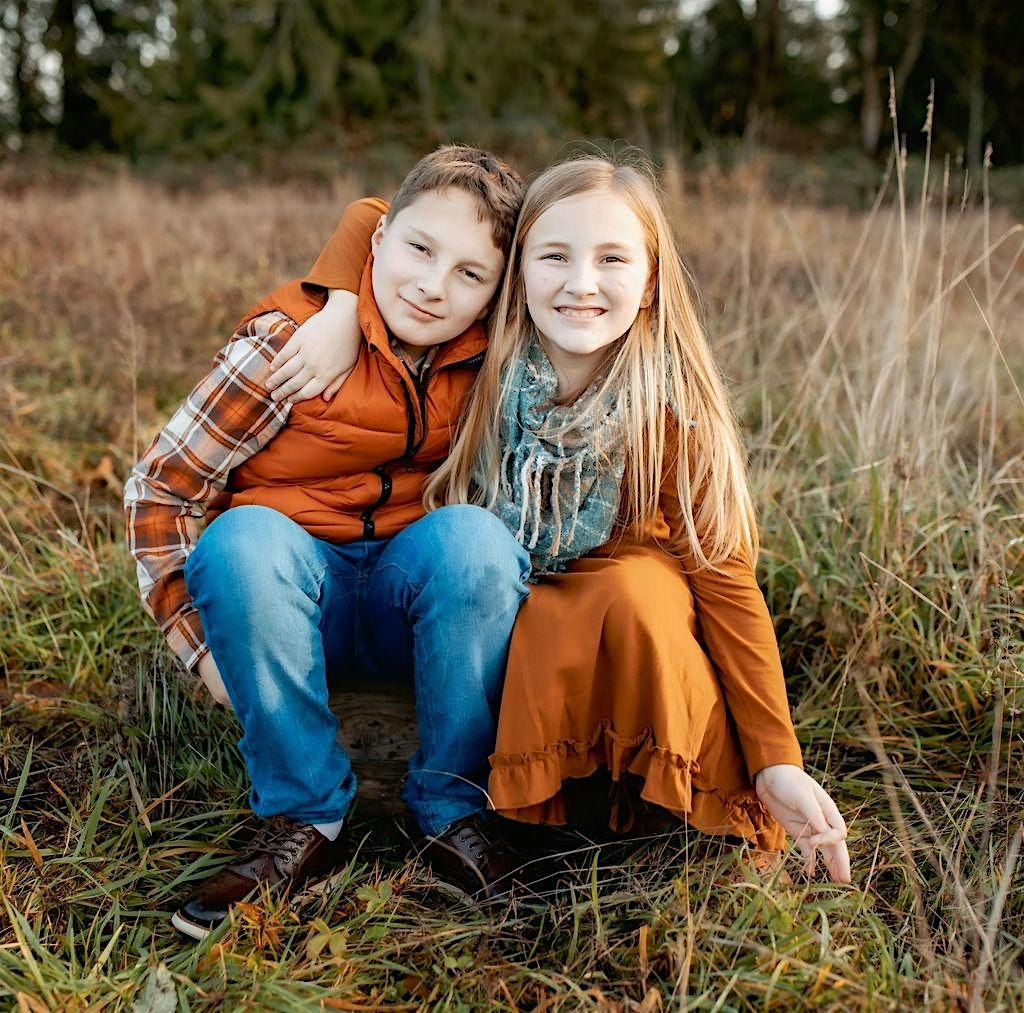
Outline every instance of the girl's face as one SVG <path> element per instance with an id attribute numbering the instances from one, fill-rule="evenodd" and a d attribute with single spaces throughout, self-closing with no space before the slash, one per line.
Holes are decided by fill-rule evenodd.
<path id="1" fill-rule="evenodd" d="M 642 222 L 623 199 L 611 192 L 604 191 L 565 198 L 543 212 L 526 235 L 523 248 L 523 273 L 528 309 L 554 367 L 563 377 L 583 378 L 596 366 L 608 345 L 622 337 L 633 323 L 642 305 L 649 305 L 654 282 Z"/>

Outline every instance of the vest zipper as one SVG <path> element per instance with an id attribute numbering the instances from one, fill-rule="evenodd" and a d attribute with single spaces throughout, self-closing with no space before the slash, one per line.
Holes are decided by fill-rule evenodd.
<path id="1" fill-rule="evenodd" d="M 418 397 L 420 411 L 421 431 L 420 439 L 409 456 L 414 456 L 422 446 L 425 441 L 427 433 L 427 420 L 426 393 L 432 371 L 428 367 L 420 377 L 414 379 L 414 384 Z"/>
<path id="2" fill-rule="evenodd" d="M 401 386 L 407 414 L 407 435 L 405 452 L 402 457 L 386 462 L 372 469 L 373 473 L 377 474 L 381 482 L 381 490 L 377 500 L 361 512 L 360 517 L 364 527 L 363 534 L 364 539 L 371 539 L 375 537 L 375 522 L 372 515 L 389 500 L 392 492 L 393 481 L 386 469 L 391 465 L 411 456 L 414 452 L 416 417 L 414 407 L 406 384 L 402 381 Z"/>
<path id="3" fill-rule="evenodd" d="M 425 441 L 427 433 L 426 393 L 432 373 L 428 368 L 420 379 L 414 378 L 414 384 L 416 388 L 420 403 L 422 431 L 420 440 L 412 450 L 412 454 L 417 453 Z M 436 373 L 455 368 L 478 366 L 483 361 L 484 353 L 480 352 L 470 358 L 456 362 L 443 365 L 437 369 Z"/>
<path id="4" fill-rule="evenodd" d="M 427 433 L 427 417 L 426 394 L 432 374 L 429 368 L 419 377 L 412 377 L 419 401 L 422 431 L 419 441 L 407 456 L 412 456 L 419 451 L 425 441 Z M 482 363 L 484 353 L 480 352 L 466 360 L 443 365 L 437 369 L 437 373 L 454 368 L 465 367 L 473 367 Z"/>
<path id="5" fill-rule="evenodd" d="M 386 465 L 380 465 L 371 470 L 380 477 L 381 484 L 381 491 L 377 501 L 362 512 L 360 516 L 364 526 L 364 538 L 373 538 L 375 533 L 375 523 L 372 516 L 375 510 L 384 504 L 390 497 L 392 489 L 392 478 L 386 471 Z"/>
<path id="6" fill-rule="evenodd" d="M 374 512 L 387 503 L 391 496 L 393 484 L 391 476 L 387 472 L 387 468 L 404 460 L 410 461 L 420 449 L 425 441 L 427 433 L 426 393 L 432 374 L 429 367 L 420 378 L 410 375 L 419 403 L 422 431 L 418 443 L 416 439 L 416 412 L 406 384 L 401 385 L 407 413 L 407 439 L 405 451 L 402 456 L 371 469 L 381 480 L 381 492 L 376 502 L 362 511 L 360 517 L 364 526 L 363 536 L 367 539 L 375 538 L 375 523 L 373 517 Z M 449 369 L 463 367 L 474 367 L 482 363 L 484 354 L 480 352 L 470 358 L 441 366 L 437 372 Z"/>

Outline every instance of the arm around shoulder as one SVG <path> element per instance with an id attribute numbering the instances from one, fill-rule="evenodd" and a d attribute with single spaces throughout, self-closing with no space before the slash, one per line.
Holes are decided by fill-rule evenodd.
<path id="1" fill-rule="evenodd" d="M 276 401 L 303 401 L 321 394 L 329 401 L 343 385 L 358 358 L 362 340 L 358 317 L 358 292 L 366 263 L 370 255 L 372 234 L 389 205 L 378 198 L 365 198 L 348 204 L 335 231 L 302 284 L 304 289 L 318 293 L 327 290 L 324 308 L 303 322 L 287 345 L 274 359 L 268 385 Z"/>
<path id="2" fill-rule="evenodd" d="M 303 279 L 303 286 L 329 290 L 342 289 L 358 294 L 362 274 L 371 249 L 370 240 L 382 217 L 388 210 L 388 203 L 379 198 L 367 197 L 351 202 L 344 210 L 337 226 L 310 271 Z"/>

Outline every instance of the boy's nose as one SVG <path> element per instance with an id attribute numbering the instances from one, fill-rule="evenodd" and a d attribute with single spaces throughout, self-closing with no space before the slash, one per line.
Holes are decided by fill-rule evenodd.
<path id="1" fill-rule="evenodd" d="M 418 291 L 424 298 L 432 300 L 438 300 L 443 298 L 444 290 L 440 278 L 436 275 L 427 274 L 421 276 L 417 281 L 416 286 Z"/>

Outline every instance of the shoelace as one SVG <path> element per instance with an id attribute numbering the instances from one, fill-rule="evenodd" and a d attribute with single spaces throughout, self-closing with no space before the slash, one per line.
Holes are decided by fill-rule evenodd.
<path id="1" fill-rule="evenodd" d="M 257 851 L 266 851 L 277 857 L 283 857 L 284 861 L 278 863 L 281 872 L 285 873 L 298 856 L 313 841 L 316 831 L 314 827 L 307 825 L 299 825 L 282 817 L 273 817 L 258 833 L 254 841 L 253 848 Z"/>
<path id="2" fill-rule="evenodd" d="M 483 863 L 487 854 L 489 843 L 479 830 L 472 826 L 467 826 L 460 829 L 456 836 L 460 842 L 468 846 L 473 857 L 478 863 Z"/>

